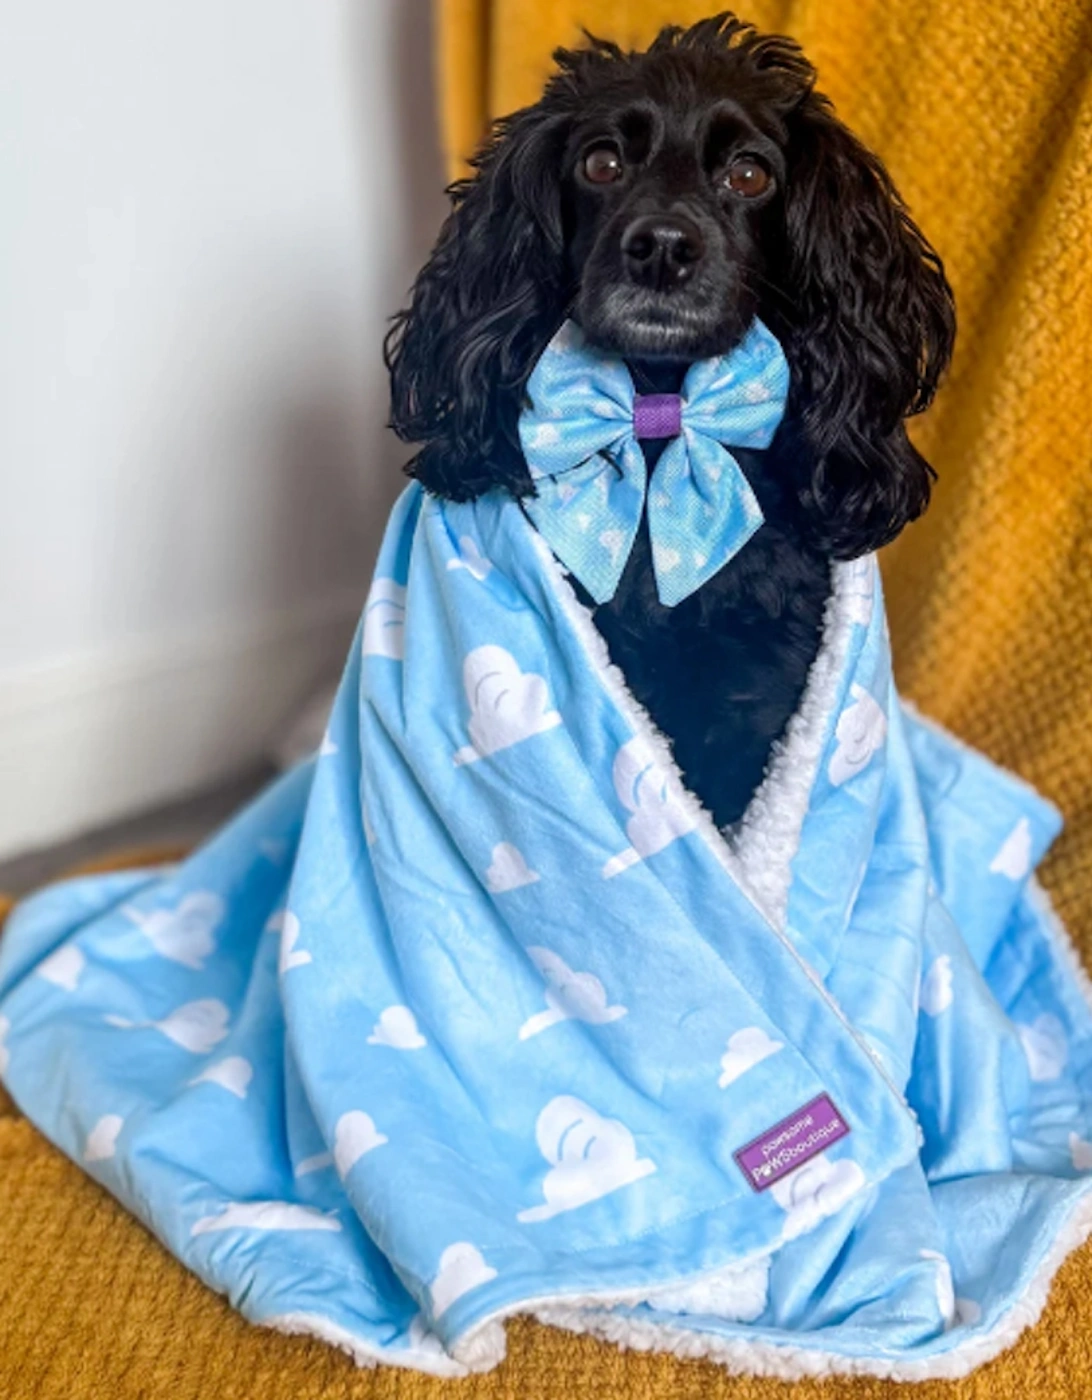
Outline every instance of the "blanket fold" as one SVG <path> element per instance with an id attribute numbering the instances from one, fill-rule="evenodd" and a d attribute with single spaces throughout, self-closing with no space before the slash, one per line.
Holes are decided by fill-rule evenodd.
<path id="1" fill-rule="evenodd" d="M 1033 1314 L 1060 1259 L 1089 1229 L 1091 1023 L 1087 980 L 1031 873 L 1060 826 L 1056 812 L 1033 792 L 901 705 L 894 687 L 876 562 L 837 565 L 822 646 L 801 704 L 740 827 L 722 834 L 681 782 L 667 746 L 628 692 L 564 574 L 518 505 L 500 497 L 444 504 L 409 486 L 394 509 L 323 747 L 177 868 L 68 880 L 19 907 L 0 945 L 0 1070 L 18 1103 L 43 1131 L 134 1211 L 180 1259 L 257 1323 L 323 1336 L 356 1356 L 454 1376 L 501 1359 L 504 1315 L 525 1310 L 562 1326 L 783 1375 L 834 1370 L 905 1376 L 958 1374 L 1000 1349 Z"/>

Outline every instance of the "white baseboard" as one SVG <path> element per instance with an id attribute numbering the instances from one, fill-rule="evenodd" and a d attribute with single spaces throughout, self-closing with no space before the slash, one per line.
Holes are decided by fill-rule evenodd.
<path id="1" fill-rule="evenodd" d="M 67 839 L 152 806 L 201 790 L 248 768 L 269 751 L 311 694 L 338 673 L 363 599 L 363 590 L 260 620 L 170 635 L 32 667 L 0 672 L 0 856 L 6 857 Z"/>

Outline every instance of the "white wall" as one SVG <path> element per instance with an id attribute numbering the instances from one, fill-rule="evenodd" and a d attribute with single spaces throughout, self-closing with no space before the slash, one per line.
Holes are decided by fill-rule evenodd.
<path id="1" fill-rule="evenodd" d="M 0 417 L 0 854 L 29 848 L 209 783 L 250 762 L 345 648 L 405 450 L 385 432 L 386 386 L 379 353 L 385 318 L 399 305 L 442 215 L 426 0 L 0 0 Z"/>

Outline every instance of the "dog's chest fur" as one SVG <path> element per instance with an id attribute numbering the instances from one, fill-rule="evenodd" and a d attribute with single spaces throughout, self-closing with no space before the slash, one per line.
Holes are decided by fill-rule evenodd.
<path id="1" fill-rule="evenodd" d="M 808 545 L 795 523 L 794 503 L 778 483 L 775 449 L 765 453 L 734 450 L 762 506 L 766 522 L 727 566 L 695 593 L 671 609 L 660 605 L 656 592 L 647 523 L 644 519 L 618 589 L 611 601 L 592 609 L 594 621 L 633 693 L 671 743 L 684 780 L 721 827 L 738 821 L 763 777 L 772 747 L 800 702 L 810 666 L 820 646 L 825 606 L 830 592 L 830 561 Z M 665 443 L 647 442 L 642 444 L 651 473 Z M 593 601 L 578 587 L 586 606 Z"/>

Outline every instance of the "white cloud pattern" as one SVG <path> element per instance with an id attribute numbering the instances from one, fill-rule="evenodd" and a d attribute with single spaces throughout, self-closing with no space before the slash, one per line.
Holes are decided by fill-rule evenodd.
<path id="1" fill-rule="evenodd" d="M 363 656 L 377 656 L 400 661 L 404 655 L 404 630 L 406 610 L 406 588 L 391 578 L 375 578 L 365 603 L 362 651 Z"/>
<path id="2" fill-rule="evenodd" d="M 613 878 L 643 859 L 664 849 L 675 840 L 695 829 L 696 820 L 685 799 L 685 793 L 676 774 L 661 767 L 650 745 L 642 736 L 636 736 L 618 749 L 613 766 L 613 780 L 617 796 L 623 807 L 632 814 L 626 822 L 626 832 L 631 844 L 626 850 L 608 860 L 602 870 L 603 878 Z"/>
<path id="3" fill-rule="evenodd" d="M 610 553 L 612 565 L 616 565 L 626 544 L 626 537 L 624 532 L 615 528 L 609 528 L 603 530 L 598 537 L 598 542 Z"/>
<path id="4" fill-rule="evenodd" d="M 548 423 L 539 423 L 532 426 L 528 432 L 529 446 L 538 448 L 551 446 L 557 444 L 561 439 L 561 434 L 559 429 L 556 425 Z"/>
<path id="5" fill-rule="evenodd" d="M 122 912 L 147 938 L 157 953 L 166 958 L 194 970 L 202 970 L 205 960 L 215 949 L 214 933 L 224 916 L 225 908 L 223 899 L 212 891 L 196 891 L 183 897 L 175 908 L 143 911 L 132 905 L 125 906 Z"/>
<path id="6" fill-rule="evenodd" d="M 294 913 L 286 910 L 281 917 L 280 927 L 281 937 L 279 956 L 279 971 L 282 976 L 289 970 L 312 963 L 311 952 L 296 947 L 301 931 L 300 921 Z"/>
<path id="7" fill-rule="evenodd" d="M 1047 1082 L 1059 1078 L 1065 1068 L 1068 1058 L 1068 1044 L 1065 1031 L 1059 1019 L 1051 1013 L 1042 1013 L 1031 1024 L 1017 1024 L 1016 1028 L 1022 1044 L 1028 1064 L 1031 1079 L 1036 1082 Z"/>
<path id="8" fill-rule="evenodd" d="M 787 1214 L 782 1230 L 782 1239 L 789 1240 L 809 1231 L 822 1220 L 841 1209 L 865 1184 L 865 1177 L 859 1165 L 847 1157 L 832 1163 L 825 1153 L 821 1153 L 774 1184 L 770 1189 L 771 1195 Z"/>
<path id="9" fill-rule="evenodd" d="M 931 1017 L 937 1017 L 953 1003 L 953 972 L 950 954 L 942 954 L 933 960 L 922 979 L 919 994 L 919 1005 L 921 1010 Z"/>
<path id="10" fill-rule="evenodd" d="M 67 944 L 58 948 L 38 965 L 37 974 L 45 980 L 69 992 L 74 992 L 86 964 L 85 956 L 76 944 Z"/>
<path id="11" fill-rule="evenodd" d="M 427 1045 L 427 1040 L 419 1031 L 413 1011 L 405 1005 L 392 1005 L 383 1010 L 367 1039 L 368 1044 L 385 1046 L 396 1050 L 405 1051 L 420 1049 Z"/>
<path id="12" fill-rule="evenodd" d="M 1020 880 L 1027 876 L 1031 868 L 1032 834 L 1029 822 L 1026 817 L 1021 817 L 992 860 L 989 867 L 990 872 L 1002 875 L 1014 881 Z"/>
<path id="13" fill-rule="evenodd" d="M 720 1088 L 724 1088 L 737 1080 L 751 1068 L 784 1048 L 784 1044 L 772 1038 L 761 1027 L 754 1026 L 735 1031 L 728 1040 L 726 1051 L 720 1060 L 721 1072 L 718 1082 Z"/>
<path id="14" fill-rule="evenodd" d="M 447 571 L 466 570 L 476 580 L 480 582 L 486 577 L 493 567 L 490 560 L 481 554 L 478 544 L 472 536 L 464 534 L 458 540 L 458 554 L 447 562 Z"/>
<path id="15" fill-rule="evenodd" d="M 627 1007 L 609 1004 L 605 989 L 600 979 L 590 972 L 574 972 L 557 953 L 542 947 L 529 947 L 526 952 L 547 984 L 545 996 L 548 1009 L 530 1017 L 519 1029 L 519 1040 L 525 1040 L 558 1023 L 571 1019 L 591 1024 L 607 1024 L 627 1015 Z"/>
<path id="16" fill-rule="evenodd" d="M 335 1140 L 333 1153 L 334 1163 L 339 1175 L 344 1179 L 355 1165 L 364 1155 L 387 1142 L 388 1138 L 378 1131 L 371 1117 L 363 1111 L 353 1110 L 344 1114 L 338 1119 L 335 1130 Z"/>
<path id="17" fill-rule="evenodd" d="M 551 1166 L 543 1181 L 544 1203 L 519 1212 L 516 1219 L 524 1223 L 539 1222 L 597 1200 L 656 1171 L 652 1160 L 639 1158 L 633 1134 L 621 1121 L 603 1117 L 577 1097 L 564 1095 L 553 1098 L 539 1114 L 536 1125 L 536 1141 L 543 1156 Z"/>
<path id="18" fill-rule="evenodd" d="M 156 1029 L 179 1046 L 195 1054 L 206 1054 L 227 1036 L 230 1016 L 228 1008 L 218 999 L 200 999 L 181 1005 L 160 1021 L 135 1022 L 113 1015 L 107 1015 L 104 1019 L 112 1026 L 125 1029 Z"/>
<path id="19" fill-rule="evenodd" d="M 836 728 L 837 746 L 828 766 L 828 776 L 833 785 L 840 786 L 862 771 L 885 742 L 888 721 L 883 709 L 869 692 L 855 682 L 851 686 L 852 701 L 840 715 Z"/>
<path id="20" fill-rule="evenodd" d="M 227 1056 L 202 1070 L 199 1074 L 189 1081 L 190 1087 L 205 1082 L 218 1085 L 242 1100 L 246 1098 L 248 1087 L 253 1077 L 253 1067 L 246 1058 L 239 1056 Z"/>
<path id="21" fill-rule="evenodd" d="M 116 1114 L 106 1114 L 99 1118 L 90 1131 L 86 1140 L 83 1156 L 85 1163 L 112 1159 L 115 1155 L 117 1138 L 124 1124 L 123 1118 Z"/>
<path id="22" fill-rule="evenodd" d="M 339 1232 L 342 1227 L 336 1215 L 323 1213 L 310 1207 L 282 1201 L 233 1202 L 218 1213 L 200 1219 L 191 1227 L 190 1237 L 236 1229 L 246 1229 L 262 1231 L 322 1231 Z"/>
<path id="23" fill-rule="evenodd" d="M 230 1014 L 226 1004 L 216 999 L 197 999 L 178 1008 L 161 1021 L 153 1023 L 160 1032 L 177 1044 L 195 1054 L 205 1054 L 227 1036 Z"/>
<path id="24" fill-rule="evenodd" d="M 5 1073 L 10 1063 L 10 1050 L 6 1043 L 7 1037 L 11 1029 L 10 1019 L 6 1016 L 0 1015 L 0 1073 Z"/>
<path id="25" fill-rule="evenodd" d="M 653 551 L 654 565 L 657 576 L 661 577 L 675 569 L 681 562 L 681 554 L 674 548 L 662 545 L 654 542 L 652 547 Z"/>
<path id="26" fill-rule="evenodd" d="M 507 842 L 501 842 L 494 846 L 492 853 L 492 861 L 485 873 L 486 888 L 492 893 L 496 894 L 509 892 L 539 881 L 541 876 L 529 867 L 524 856 L 516 846 Z"/>
<path id="27" fill-rule="evenodd" d="M 497 1270 L 487 1264 L 478 1248 L 470 1242 L 461 1241 L 449 1245 L 440 1256 L 437 1273 L 430 1286 L 430 1294 L 433 1317 L 438 1318 L 460 1297 L 497 1277 Z"/>
<path id="28" fill-rule="evenodd" d="M 294 1177 L 298 1178 L 333 1165 L 334 1159 L 332 1152 L 326 1150 L 303 1159 L 294 1167 Z"/>
<path id="29" fill-rule="evenodd" d="M 470 651 L 464 660 L 463 677 L 470 715 L 467 727 L 471 743 L 454 754 L 456 765 L 472 763 L 561 724 L 561 715 L 550 706 L 547 684 L 542 676 L 523 672 L 510 652 L 499 646 L 485 645 Z"/>

